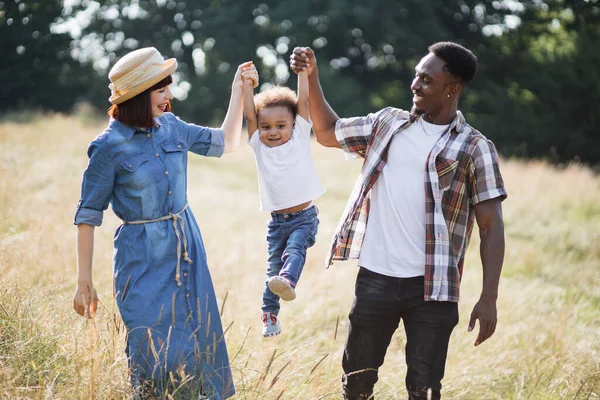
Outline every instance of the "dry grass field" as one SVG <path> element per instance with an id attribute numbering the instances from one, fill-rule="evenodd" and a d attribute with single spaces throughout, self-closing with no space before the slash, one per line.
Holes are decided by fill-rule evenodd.
<path id="1" fill-rule="evenodd" d="M 80 116 L 26 114 L 13 116 L 0 122 L 0 399 L 131 399 L 126 377 L 123 328 L 112 298 L 112 236 L 120 221 L 108 210 L 103 226 L 96 230 L 94 280 L 103 305 L 95 320 L 87 322 L 70 309 L 76 278 L 74 210 L 79 199 L 81 174 L 87 164 L 86 145 L 104 126 L 106 122 Z M 501 161 L 509 196 L 504 205 L 506 232 L 506 255 L 498 303 L 499 321 L 495 336 L 475 349 L 475 333 L 466 332 L 469 315 L 481 288 L 481 266 L 478 254 L 478 235 L 475 229 L 466 262 L 460 307 L 461 319 L 452 337 L 442 394 L 447 399 L 600 399 L 600 177 L 589 169 L 575 165 L 558 169 L 541 162 Z M 260 306 L 266 259 L 265 227 L 268 215 L 259 211 L 255 165 L 251 151 L 244 143 L 238 152 L 214 160 L 191 156 L 188 180 L 190 203 L 202 231 L 225 327 L 231 325 L 226 335 L 237 391 L 236 400 L 273 399 L 340 399 L 341 359 L 356 273 L 356 263 L 337 263 L 325 270 L 323 261 L 333 232 L 360 167 L 360 161 L 346 161 L 341 151 L 323 148 L 315 143 L 313 156 L 329 192 L 317 202 L 322 220 L 316 246 L 311 248 L 295 301 L 283 304 L 281 312 L 282 336 L 266 340 L 261 337 Z M 377 400 L 405 399 L 404 333 L 399 329 L 392 342 L 375 391 Z"/>

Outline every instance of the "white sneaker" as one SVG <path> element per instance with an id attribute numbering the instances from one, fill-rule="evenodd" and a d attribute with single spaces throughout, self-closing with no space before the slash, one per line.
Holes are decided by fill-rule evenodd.
<path id="1" fill-rule="evenodd" d="M 286 278 L 279 276 L 274 276 L 269 279 L 268 284 L 269 288 L 273 293 L 278 295 L 282 300 L 286 301 L 290 301 L 296 298 L 295 290 L 292 284 Z"/>
<path id="2" fill-rule="evenodd" d="M 262 315 L 262 319 L 263 327 L 262 331 L 263 337 L 271 337 L 279 335 L 281 331 L 280 330 L 277 314 L 270 312 L 264 312 Z"/>

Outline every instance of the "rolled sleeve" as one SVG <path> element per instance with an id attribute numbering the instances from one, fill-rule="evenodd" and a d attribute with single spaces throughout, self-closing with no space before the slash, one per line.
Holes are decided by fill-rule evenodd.
<path id="1" fill-rule="evenodd" d="M 387 116 L 394 116 L 399 110 L 388 107 L 373 113 L 371 113 L 366 116 L 347 118 L 342 118 L 336 121 L 335 130 L 336 138 L 341 147 L 346 153 L 351 154 L 354 158 L 359 157 L 365 157 L 367 148 L 375 129 L 381 122 L 381 120 Z"/>
<path id="2" fill-rule="evenodd" d="M 88 154 L 89 160 L 87 168 L 84 172 L 82 181 L 81 198 L 75 212 L 74 225 L 87 224 L 95 226 L 101 226 L 103 219 L 103 213 L 107 208 L 112 198 L 115 172 L 112 156 L 97 142 L 92 142 L 88 148 Z"/>
<path id="3" fill-rule="evenodd" d="M 505 188 L 504 182 L 500 172 L 497 150 L 492 142 L 486 139 L 478 140 L 476 148 L 473 154 L 474 174 L 471 183 L 471 201 L 474 205 L 487 200 L 497 198 L 503 200 L 507 198 L 507 192 Z"/>
<path id="4" fill-rule="evenodd" d="M 78 206 L 75 216 L 75 222 L 74 220 L 75 225 L 84 224 L 95 226 L 100 226 L 103 221 L 103 211 L 100 211 L 87 208 L 83 208 Z"/>
<path id="5" fill-rule="evenodd" d="M 225 147 L 224 136 L 224 132 L 222 129 L 208 128 L 204 128 L 210 130 L 211 134 L 210 135 L 211 139 L 210 140 L 210 146 L 206 152 L 205 156 L 210 157 L 220 157 L 224 152 Z"/>
<path id="6" fill-rule="evenodd" d="M 343 118 L 336 121 L 335 130 L 336 138 L 342 149 L 347 153 L 358 156 L 364 157 L 370 136 L 372 133 L 373 120 L 370 115 L 366 117 Z"/>
<path id="7" fill-rule="evenodd" d="M 182 120 L 178 117 L 170 113 L 166 113 L 163 117 L 168 129 L 172 129 L 174 134 L 182 138 L 187 144 L 188 150 L 199 155 L 211 157 L 220 157 L 223 153 L 225 148 L 224 137 L 224 130 L 216 128 L 210 128 L 186 122 Z"/>
<path id="8" fill-rule="evenodd" d="M 185 124 L 187 133 L 186 138 L 189 150 L 200 155 L 210 157 L 220 157 L 223 153 L 225 148 L 224 139 L 224 132 L 222 129 L 202 127 L 194 124 L 190 124 L 180 121 L 183 124 Z"/>

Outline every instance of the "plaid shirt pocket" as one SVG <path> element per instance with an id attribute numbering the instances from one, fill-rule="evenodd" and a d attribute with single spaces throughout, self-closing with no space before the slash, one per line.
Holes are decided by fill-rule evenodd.
<path id="1" fill-rule="evenodd" d="M 456 173 L 459 162 L 451 159 L 447 159 L 437 156 L 435 164 L 438 176 L 439 186 L 440 190 L 444 191 L 448 190 L 454 181 L 454 177 Z"/>

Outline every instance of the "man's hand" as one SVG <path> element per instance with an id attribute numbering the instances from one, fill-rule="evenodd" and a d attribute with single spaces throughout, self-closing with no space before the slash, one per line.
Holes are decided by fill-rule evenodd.
<path id="1" fill-rule="evenodd" d="M 295 47 L 290 57 L 290 68 L 297 74 L 305 69 L 309 77 L 316 68 L 316 58 L 313 50 L 309 47 Z"/>
<path id="2" fill-rule="evenodd" d="M 469 333 L 474 330 L 476 320 L 479 320 L 479 333 L 473 346 L 477 346 L 492 336 L 495 331 L 497 322 L 497 316 L 496 299 L 487 299 L 481 298 L 474 307 L 471 316 L 468 328 Z"/>

